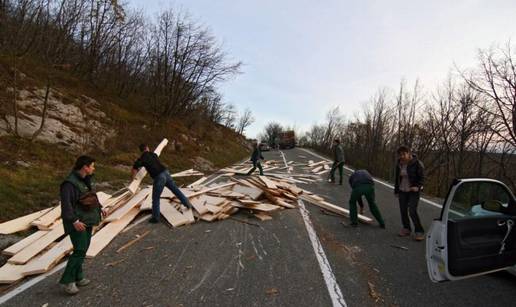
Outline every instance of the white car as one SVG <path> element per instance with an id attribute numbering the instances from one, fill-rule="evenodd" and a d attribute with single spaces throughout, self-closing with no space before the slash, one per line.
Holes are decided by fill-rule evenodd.
<path id="1" fill-rule="evenodd" d="M 434 220 L 427 234 L 426 247 L 426 257 L 429 276 L 433 282 L 452 281 L 486 274 L 502 270 L 508 270 L 516 276 L 516 198 L 509 188 L 501 182 L 493 179 L 476 178 L 474 179 L 458 179 L 454 181 L 449 191 L 442 209 L 440 218 Z"/>

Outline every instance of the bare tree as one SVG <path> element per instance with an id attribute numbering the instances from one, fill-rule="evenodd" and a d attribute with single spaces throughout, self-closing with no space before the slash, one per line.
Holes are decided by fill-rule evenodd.
<path id="1" fill-rule="evenodd" d="M 475 90 L 485 96 L 492 106 L 486 106 L 484 110 L 494 115 L 495 123 L 495 133 L 505 141 L 516 147 L 516 67 L 513 59 L 514 55 L 509 42 L 504 49 L 479 50 L 479 66 L 476 71 L 471 71 L 469 74 L 463 73 L 464 80 Z"/>
<path id="2" fill-rule="evenodd" d="M 264 127 L 263 137 L 262 141 L 263 141 L 267 142 L 270 146 L 274 146 L 276 141 L 279 137 L 280 133 L 284 130 L 283 129 L 282 125 L 276 122 L 270 122 Z"/>
<path id="3" fill-rule="evenodd" d="M 237 132 L 242 135 L 247 127 L 251 125 L 255 120 L 250 109 L 248 108 L 247 107 L 240 117 L 237 126 Z"/>

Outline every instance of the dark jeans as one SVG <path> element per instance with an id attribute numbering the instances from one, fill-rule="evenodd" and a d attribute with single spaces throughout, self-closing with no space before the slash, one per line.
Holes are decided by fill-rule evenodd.
<path id="1" fill-rule="evenodd" d="M 83 279 L 84 275 L 82 270 L 82 266 L 88 249 L 91 241 L 92 231 L 92 227 L 87 227 L 85 231 L 79 232 L 74 229 L 69 233 L 70 237 L 73 247 L 73 253 L 69 258 L 64 272 L 60 280 L 60 284 L 67 284 L 79 281 Z"/>
<path id="2" fill-rule="evenodd" d="M 420 192 L 402 192 L 400 191 L 398 195 L 399 197 L 399 201 L 401 217 L 402 224 L 405 229 L 411 230 L 411 226 L 410 221 L 411 220 L 414 225 L 415 233 L 424 233 L 424 230 L 421 224 L 420 219 L 417 212 L 417 208 L 420 196 Z M 409 221 L 409 214 L 411 219 Z"/>
<path id="3" fill-rule="evenodd" d="M 380 225 L 385 225 L 384 221 L 378 208 L 375 201 L 375 195 L 374 186 L 371 184 L 362 184 L 352 189 L 352 190 L 349 202 L 350 210 L 350 218 L 352 224 L 357 224 L 358 222 L 357 206 L 357 202 L 361 203 L 361 197 L 365 196 L 369 206 L 369 208 L 372 214 L 376 219 Z"/>
<path id="4" fill-rule="evenodd" d="M 264 175 L 263 173 L 263 169 L 261 165 L 260 161 L 253 161 L 253 167 L 247 174 L 247 175 L 251 175 L 256 169 L 258 167 L 260 174 L 260 175 Z"/>
<path id="5" fill-rule="evenodd" d="M 162 193 L 165 186 L 181 201 L 181 203 L 189 208 L 191 207 L 189 200 L 186 197 L 176 185 L 171 176 L 168 170 L 164 171 L 154 178 L 153 184 L 152 197 L 152 215 L 155 219 L 159 219 L 160 215 L 160 197 Z"/>
<path id="6" fill-rule="evenodd" d="M 344 162 L 339 162 L 335 161 L 332 166 L 330 173 L 330 180 L 333 182 L 335 182 L 335 172 L 338 167 L 339 170 L 339 183 L 342 184 L 343 182 L 343 172 Z"/>

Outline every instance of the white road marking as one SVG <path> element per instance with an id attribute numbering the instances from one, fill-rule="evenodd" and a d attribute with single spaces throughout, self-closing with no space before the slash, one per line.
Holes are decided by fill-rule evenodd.
<path id="1" fill-rule="evenodd" d="M 421 197 L 420 200 L 428 204 L 437 208 L 442 209 L 442 205 L 439 204 L 425 198 Z M 297 148 L 299 149 L 309 153 L 317 157 L 327 161 L 332 161 L 318 154 L 313 152 L 310 150 L 302 148 Z M 393 190 L 394 190 L 394 186 L 381 180 L 374 178 L 374 181 L 387 187 Z M 345 169 L 349 171 L 353 172 L 354 170 L 348 167 L 344 166 Z"/>
<path id="2" fill-rule="evenodd" d="M 298 200 L 299 209 L 301 214 L 313 248 L 325 282 L 331 299 L 334 307 L 338 306 L 342 306 L 347 307 L 347 306 L 340 288 L 338 284 L 335 276 L 331 268 L 329 261 L 326 256 L 323 248 L 318 238 L 307 211 L 302 200 Z M 287 164 L 284 152 L 280 151 L 284 162 L 287 167 Z M 287 169 L 288 173 L 291 171 Z"/>
<path id="3" fill-rule="evenodd" d="M 64 261 L 64 262 L 60 264 L 50 271 L 42 275 L 36 277 L 24 283 L 18 287 L 12 290 L 1 297 L 0 298 L 0 305 L 4 304 L 6 302 L 15 296 L 19 294 L 36 284 L 62 269 L 66 266 L 67 261 Z"/>

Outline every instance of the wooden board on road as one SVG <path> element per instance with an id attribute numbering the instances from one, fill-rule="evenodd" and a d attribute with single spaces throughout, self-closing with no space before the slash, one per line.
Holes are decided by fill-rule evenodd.
<path id="1" fill-rule="evenodd" d="M 40 230 L 35 232 L 29 236 L 25 238 L 10 246 L 2 251 L 3 254 L 12 256 L 19 252 L 49 232 L 44 230 Z"/>
<path id="2" fill-rule="evenodd" d="M 32 222 L 51 210 L 53 208 L 48 208 L 17 218 L 0 224 L 0 234 L 10 234 L 25 230 L 31 228 L 31 222 Z"/>
<path id="3" fill-rule="evenodd" d="M 31 225 L 38 227 L 38 229 L 42 230 L 46 230 L 50 229 L 50 227 L 61 215 L 61 206 L 59 205 L 32 222 Z"/>
<path id="4" fill-rule="evenodd" d="M 119 233 L 137 216 L 139 212 L 138 208 L 134 207 L 123 217 L 108 224 L 98 231 L 92 238 L 90 246 L 87 252 L 86 257 L 90 258 L 95 256 L 111 242 L 114 238 Z"/>
<path id="5" fill-rule="evenodd" d="M 38 240 L 29 246 L 23 249 L 18 253 L 11 257 L 7 262 L 14 264 L 24 264 L 28 262 L 32 258 L 42 251 L 52 243 L 64 235 L 64 229 L 62 225 L 62 221 L 60 220 L 54 224 L 51 230 L 44 235 Z"/>

